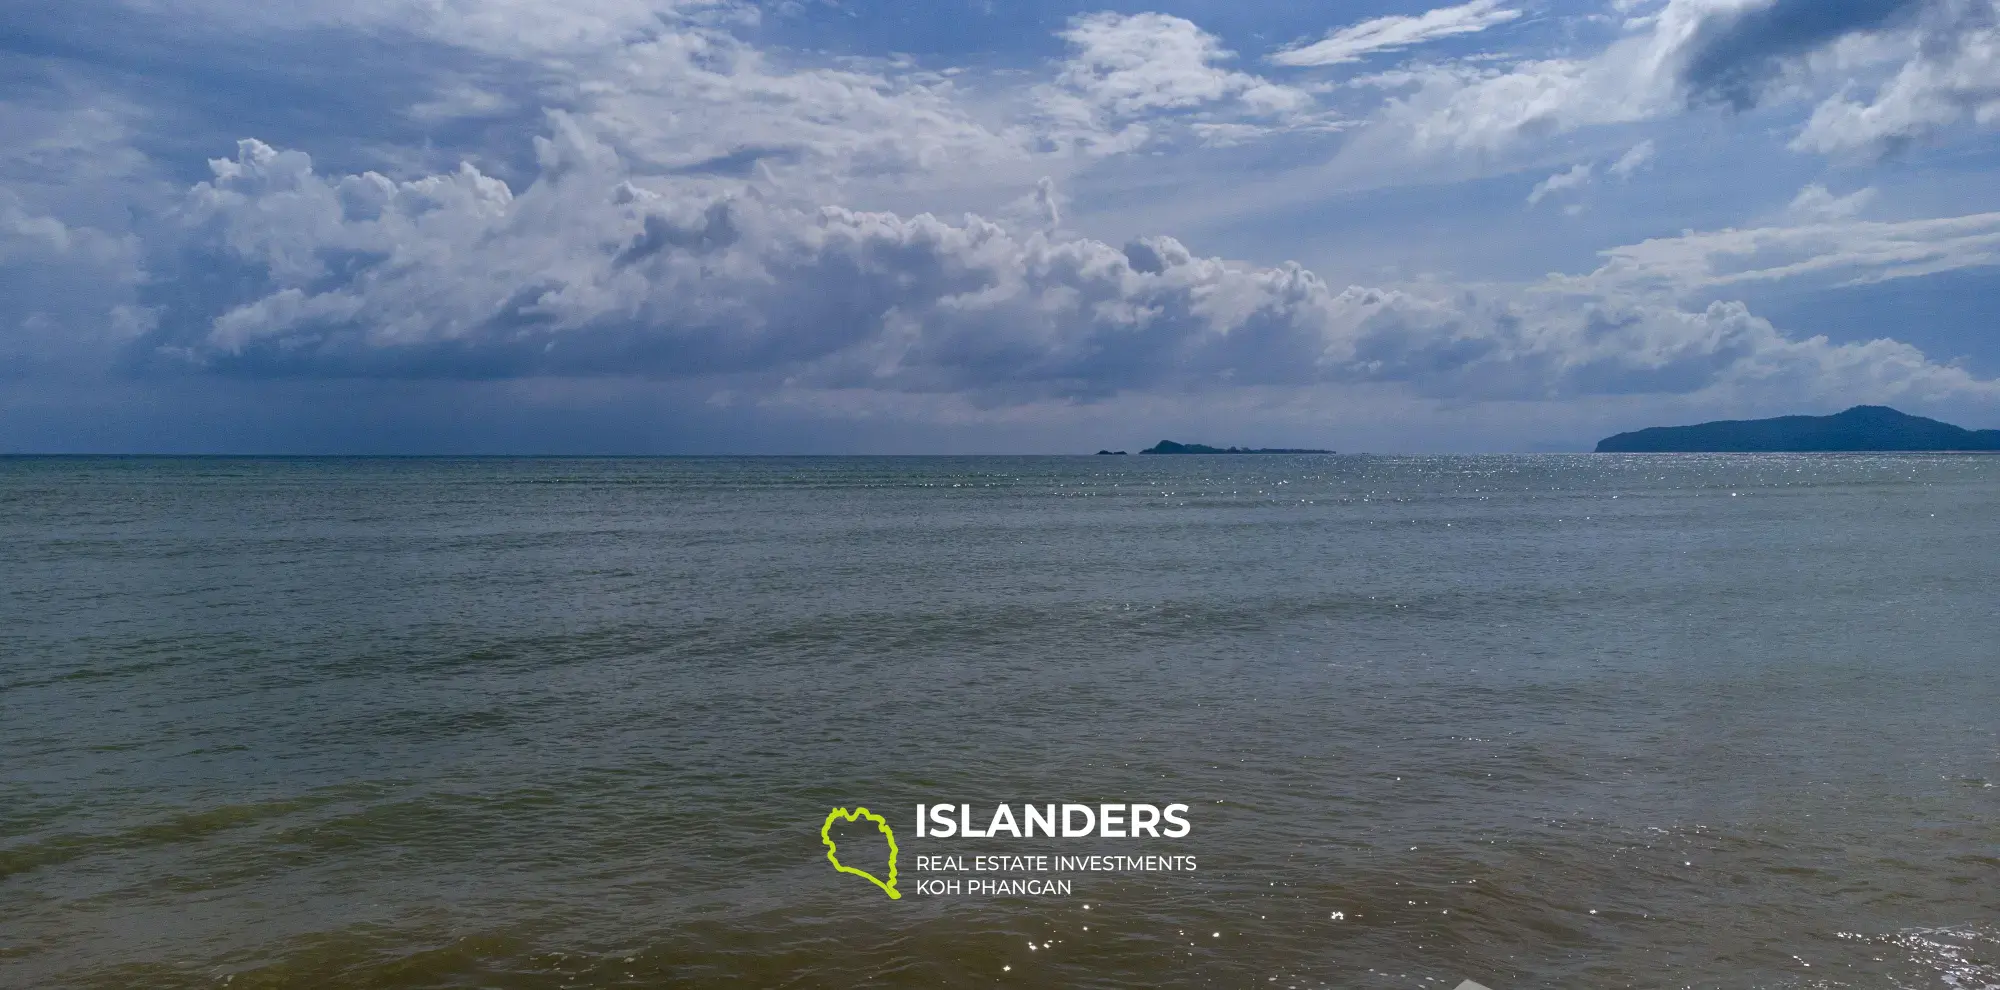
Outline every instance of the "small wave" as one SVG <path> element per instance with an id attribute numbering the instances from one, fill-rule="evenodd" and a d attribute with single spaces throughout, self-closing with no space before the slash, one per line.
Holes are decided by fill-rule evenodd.
<path id="1" fill-rule="evenodd" d="M 1859 951 L 1867 962 L 1886 965 L 1887 986 L 1904 990 L 2000 990 L 2000 927 L 1976 925 L 1905 929 L 1888 935 L 1869 935 L 1853 932 L 1836 933 L 1841 942 Z M 1882 986 L 1869 981 L 1851 982 L 1835 978 L 1806 984 L 1824 990 Z"/>
<path id="2" fill-rule="evenodd" d="M 2000 990 L 2000 928 L 1984 927 L 1946 927 L 1942 928 L 1908 930 L 1883 940 L 1906 953 L 1910 962 L 1929 969 L 1937 981 L 1927 985 L 1948 987 L 1952 990 Z M 1898 986 L 1926 986 L 1922 982 Z"/>
<path id="3" fill-rule="evenodd" d="M 197 841 L 216 834 L 284 817 L 336 802 L 357 790 L 353 787 L 336 787 L 305 796 L 250 803 L 231 804 L 170 815 L 150 822 L 108 832 L 55 834 L 0 849 L 0 880 L 94 855 Z"/>

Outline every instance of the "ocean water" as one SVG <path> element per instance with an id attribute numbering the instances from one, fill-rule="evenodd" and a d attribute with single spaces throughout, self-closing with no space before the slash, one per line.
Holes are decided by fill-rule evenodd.
<path id="1" fill-rule="evenodd" d="M 1910 455 L 675 459 L 0 459 L 0 987 L 1435 987 L 2000 988 L 2000 457 Z M 1184 802 L 1191 831 L 1180 839 L 917 838 L 918 803 Z M 1194 871 L 1074 873 L 1070 895 L 920 894 L 918 856 L 985 853 L 1193 855 Z M 877 809 L 899 839 L 900 900 L 831 867 L 819 832 L 832 807 Z M 842 824 L 849 856 L 887 856 Z"/>

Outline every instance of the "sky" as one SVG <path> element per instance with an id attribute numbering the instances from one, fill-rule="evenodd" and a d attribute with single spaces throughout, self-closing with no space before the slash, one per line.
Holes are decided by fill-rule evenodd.
<path id="1" fill-rule="evenodd" d="M 1472 0 L 1468 3 L 968 0 L 73 0 L 0 6 L 0 452 L 441 453 L 1069 453 L 1177 441 L 1389 452 L 1586 450 L 1603 435 L 1645 426 L 1887 405 L 1975 427 L 2000 427 L 2000 0 Z"/>

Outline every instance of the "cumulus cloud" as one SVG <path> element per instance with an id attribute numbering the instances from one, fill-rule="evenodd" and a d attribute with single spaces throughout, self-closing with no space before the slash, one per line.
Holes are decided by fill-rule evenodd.
<path id="1" fill-rule="evenodd" d="M 1702 234 L 1615 249 L 1597 273 L 1528 286 L 1333 286 L 1298 265 L 1256 265 L 1203 256 L 1170 236 L 1108 241 L 1072 236 L 1064 195 L 1082 162 L 1184 139 L 1223 145 L 1279 132 L 1338 127 L 1313 93 L 1234 68 L 1218 38 L 1167 14 L 1092 14 L 1062 30 L 1071 54 L 1041 78 L 995 93 L 902 59 L 799 60 L 755 47 L 728 28 L 753 8 L 701 3 L 450 4 L 369 0 L 314 14 L 354 26 L 412 32 L 533 66 L 533 89 L 444 84 L 407 112 L 426 121 L 482 121 L 544 102 L 557 107 L 532 159 L 469 155 L 481 165 L 319 168 L 305 153 L 247 140 L 190 190 L 178 182 L 163 220 L 144 240 L 84 216 L 88 190 L 0 196 L 0 353 L 105 329 L 139 374 L 164 367 L 246 378 L 449 379 L 628 376 L 679 382 L 724 378 L 732 396 L 841 396 L 862 408 L 1028 408 L 1131 397 L 1299 389 L 1502 400 L 1740 392 L 1888 399 L 1900 394 L 1993 396 L 1993 385 L 1892 341 L 1844 345 L 1775 328 L 1740 304 L 1691 296 L 1739 282 L 1806 276 L 1868 280 L 1992 261 L 1996 223 L 1976 216 L 1920 226 L 1859 224 L 1847 197 L 1801 195 L 1796 229 Z M 1674 0 L 1624 40 L 1626 58 L 1410 66 L 1392 115 L 1440 147 L 1479 147 L 1696 102 L 1684 68 L 1723 31 L 1725 0 Z M 1655 149 L 1644 140 L 1617 158 L 1579 164 L 1540 183 L 1530 202 L 1643 168 Z M 0 169 L 95 158 L 55 137 L 0 147 Z M 1347 37 L 1382 51 L 1446 34 L 1438 20 Z M 514 14 L 548 26 L 547 37 L 514 39 L 481 19 Z M 1512 12 L 1471 3 L 1454 9 L 1459 27 Z M 957 181 L 980 184 L 976 195 L 929 195 Z M 923 213 L 939 201 L 984 213 Z M 1886 14 L 1869 31 L 1909 30 Z"/>
<path id="2" fill-rule="evenodd" d="M 1186 19 L 1155 13 L 1132 15 L 1101 13 L 1077 18 L 1060 35 L 1077 50 L 1063 67 L 1061 83 L 1114 115 L 1129 116 L 1149 110 L 1198 106 L 1262 90 L 1268 83 L 1250 74 L 1219 68 L 1215 63 L 1234 57 L 1217 39 Z M 1297 98 L 1281 98 L 1278 103 L 1291 103 Z"/>
<path id="3" fill-rule="evenodd" d="M 1269 57 L 1273 63 L 1291 66 L 1322 66 L 1358 61 L 1370 53 L 1401 50 L 1438 39 L 1480 32 L 1518 18 L 1520 11 L 1502 7 L 1498 0 L 1473 0 L 1461 5 L 1434 9 L 1418 15 L 1392 15 L 1375 18 L 1336 30 L 1319 42 L 1286 49 Z"/>
<path id="4" fill-rule="evenodd" d="M 1909 39 L 1910 54 L 1893 76 L 1868 96 L 1856 97 L 1858 87 L 1850 84 L 1818 106 L 1791 146 L 1798 150 L 1835 154 L 1888 152 L 1965 122 L 1989 128 L 2000 124 L 2000 26 L 2000 6 L 1970 3 L 1942 5 L 1952 17 L 1941 14 Z"/>
<path id="5" fill-rule="evenodd" d="M 1133 390 L 1391 383 L 1421 394 L 1497 398 L 1692 391 L 1715 387 L 1835 388 L 1869 377 L 1870 392 L 1990 392 L 1992 386 L 1891 342 L 1852 346 L 1790 337 L 1734 302 L 1690 310 L 1617 293 L 1580 294 L 1575 286 L 1511 295 L 1331 286 L 1299 266 L 1253 267 L 1197 255 L 1170 237 L 1143 238 L 1123 245 L 1022 233 L 970 215 L 954 220 L 798 204 L 632 175 L 610 146 L 561 116 L 541 146 L 541 176 L 518 192 L 473 167 L 401 182 L 372 174 L 320 176 L 305 155 L 248 141 L 189 194 L 178 219 L 185 239 L 169 262 L 232 277 L 167 282 L 146 353 L 225 374 L 259 376 L 489 377 L 528 374 L 641 374 L 665 379 L 733 375 L 754 387 L 990 396 L 992 402 L 1088 401 Z"/>
<path id="6" fill-rule="evenodd" d="M 1097 151 L 1123 151 L 1142 145 L 1150 138 L 1163 115 L 1199 110 L 1235 115 L 1235 120 L 1205 120 L 1226 140 L 1239 140 L 1247 134 L 1322 124 L 1309 92 L 1221 65 L 1235 57 L 1217 38 L 1184 18 L 1158 13 L 1129 15 L 1107 12 L 1074 18 L 1060 36 L 1073 48 L 1054 83 L 1038 90 L 1041 107 L 1057 138 Z"/>

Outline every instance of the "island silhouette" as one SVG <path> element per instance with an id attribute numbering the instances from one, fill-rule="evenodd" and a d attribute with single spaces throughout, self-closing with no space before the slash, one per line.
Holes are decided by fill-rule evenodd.
<path id="1" fill-rule="evenodd" d="M 1332 454 L 1333 450 L 1293 448 L 1240 448 L 1236 447 L 1220 448 L 1199 444 L 1183 444 L 1168 440 L 1162 440 L 1153 447 L 1139 451 L 1143 455 L 1243 454 Z"/>
<path id="2" fill-rule="evenodd" d="M 1689 426 L 1655 427 L 1615 435 L 1598 442 L 1596 452 L 1897 452 L 2000 451 L 2000 430 L 1971 430 L 1882 406 L 1859 405 L 1830 416 L 1789 416 L 1756 420 L 1718 421 Z"/>

